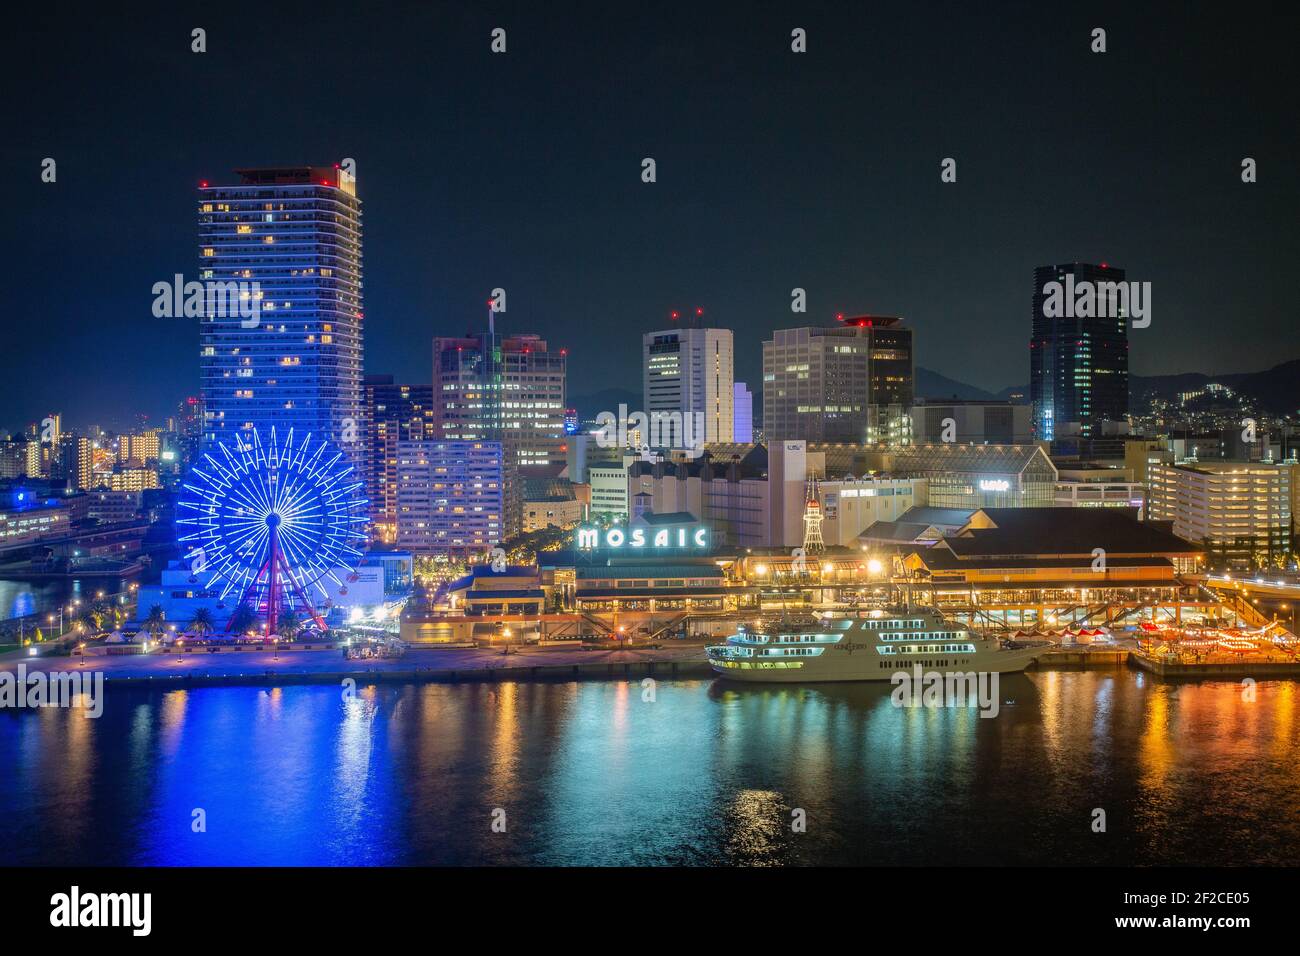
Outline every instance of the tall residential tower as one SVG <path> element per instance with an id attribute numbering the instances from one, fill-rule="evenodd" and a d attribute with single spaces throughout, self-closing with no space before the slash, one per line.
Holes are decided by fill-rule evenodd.
<path id="1" fill-rule="evenodd" d="M 201 184 L 198 209 L 200 281 L 258 283 L 260 315 L 217 314 L 210 296 L 200 330 L 204 442 L 233 441 L 255 429 L 295 430 L 300 442 L 307 432 L 333 442 L 360 463 L 364 453 L 362 366 L 363 338 L 361 207 L 352 177 L 338 167 L 295 166 L 236 170 L 236 185 Z"/>

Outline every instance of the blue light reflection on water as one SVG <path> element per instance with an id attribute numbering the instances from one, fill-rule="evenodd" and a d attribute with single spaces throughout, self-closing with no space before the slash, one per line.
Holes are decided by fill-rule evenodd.
<path id="1" fill-rule="evenodd" d="M 736 687 L 709 681 L 660 681 L 650 702 L 640 682 L 371 686 L 347 698 L 337 686 L 217 687 L 161 692 L 111 689 L 102 719 L 59 711 L 0 713 L 0 863 L 219 865 L 513 864 L 1104 863 L 1300 863 L 1297 684 L 1261 683 L 1248 706 L 1236 684 L 1167 685 L 1116 672 L 1048 672 L 1004 679 L 1000 697 L 1016 701 L 988 720 L 969 709 L 901 710 L 890 705 L 888 685 Z M 1108 833 L 1090 831 L 1094 807 L 1107 809 Z M 505 812 L 506 833 L 492 832 L 493 810 Z M 790 828 L 796 809 L 807 815 L 807 833 Z M 191 829 L 196 808 L 206 813 L 206 833 Z"/>

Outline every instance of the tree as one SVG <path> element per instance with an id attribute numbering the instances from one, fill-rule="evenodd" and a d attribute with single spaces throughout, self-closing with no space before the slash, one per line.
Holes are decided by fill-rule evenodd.
<path id="1" fill-rule="evenodd" d="M 241 603 L 231 614 L 229 626 L 230 631 L 241 635 L 252 627 L 257 619 L 256 613 L 251 606 L 246 603 Z"/>
<path id="2" fill-rule="evenodd" d="M 189 625 L 189 629 L 195 633 L 200 635 L 208 633 L 214 630 L 214 619 L 211 609 L 204 607 L 200 607 L 194 612 Z"/>
<path id="3" fill-rule="evenodd" d="M 278 616 L 276 627 L 277 633 L 283 638 L 290 640 L 297 636 L 303 626 L 297 615 L 290 608 L 284 608 Z"/>
<path id="4" fill-rule="evenodd" d="M 151 607 L 148 615 L 144 623 L 144 628 L 151 636 L 156 637 L 166 629 L 165 612 L 161 605 L 155 605 Z"/>

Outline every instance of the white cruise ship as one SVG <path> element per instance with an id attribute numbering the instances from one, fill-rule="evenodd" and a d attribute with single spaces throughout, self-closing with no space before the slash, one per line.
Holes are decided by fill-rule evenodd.
<path id="1" fill-rule="evenodd" d="M 948 622 L 935 610 L 913 608 L 891 612 L 877 610 L 839 618 L 811 618 L 799 624 L 780 622 L 741 631 L 727 638 L 726 644 L 706 647 L 707 658 L 716 674 L 731 680 L 761 682 L 887 681 L 899 670 L 911 671 L 918 664 L 926 671 L 1010 673 L 1021 671 L 1047 648 L 1046 644 L 1025 645 L 977 635 L 964 626 Z"/>

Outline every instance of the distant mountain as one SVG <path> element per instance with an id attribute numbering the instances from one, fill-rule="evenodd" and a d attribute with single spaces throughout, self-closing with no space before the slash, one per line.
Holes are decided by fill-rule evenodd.
<path id="1" fill-rule="evenodd" d="M 1211 382 L 1220 383 L 1256 400 L 1264 410 L 1277 414 L 1300 411 L 1300 359 L 1285 362 L 1265 371 L 1214 375 L 1195 372 L 1155 376 L 1130 376 L 1131 405 L 1135 409 L 1143 408 L 1152 396 L 1175 400 L 1180 392 L 1189 391 Z M 993 393 L 948 377 L 938 372 L 918 366 L 916 370 L 915 393 L 933 402 L 949 399 L 1028 401 L 1029 385 L 1012 386 Z M 612 387 L 589 395 L 570 397 L 569 404 L 577 409 L 581 418 L 593 418 L 601 411 L 616 411 L 621 402 L 632 411 L 638 410 L 642 401 L 641 392 Z M 755 395 L 755 415 L 761 414 L 761 393 Z"/>
<path id="2" fill-rule="evenodd" d="M 1294 413 L 1300 409 L 1300 359 L 1285 362 L 1263 371 L 1211 375 L 1195 372 L 1150 376 L 1130 375 L 1130 407 L 1136 410 L 1143 409 L 1152 397 L 1176 401 L 1180 393 L 1194 390 L 1209 383 L 1218 383 L 1254 400 L 1262 410 L 1276 414 Z M 997 394 L 999 398 L 1006 398 L 1013 393 L 1028 394 L 1028 385 L 1005 388 Z"/>
<path id="3" fill-rule="evenodd" d="M 934 401 L 950 399 L 993 400 L 996 396 L 980 388 L 947 377 L 935 371 L 918 366 L 915 370 L 915 395 Z"/>
<path id="4" fill-rule="evenodd" d="M 1263 371 L 1212 375 L 1197 372 L 1155 376 L 1130 376 L 1130 392 L 1133 407 L 1140 407 L 1153 397 L 1176 399 L 1179 393 L 1192 390 L 1209 383 L 1217 383 L 1227 386 L 1239 394 L 1254 399 L 1263 411 L 1278 414 L 1295 413 L 1300 407 L 1300 359 L 1285 362 Z"/>

